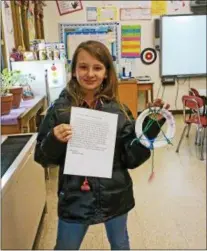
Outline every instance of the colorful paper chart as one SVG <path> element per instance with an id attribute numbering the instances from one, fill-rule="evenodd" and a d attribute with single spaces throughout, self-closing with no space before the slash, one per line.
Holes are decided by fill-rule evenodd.
<path id="1" fill-rule="evenodd" d="M 122 25 L 121 30 L 121 57 L 124 58 L 139 58 L 141 53 L 141 26 L 139 25 Z"/>

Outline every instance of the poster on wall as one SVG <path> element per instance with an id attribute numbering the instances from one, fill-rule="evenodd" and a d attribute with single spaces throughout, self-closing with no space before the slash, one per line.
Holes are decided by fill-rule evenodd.
<path id="1" fill-rule="evenodd" d="M 78 11 L 82 10 L 83 9 L 82 2 L 80 1 L 64 1 L 56 0 L 57 5 L 58 9 L 60 15 L 64 15 Z"/>
<path id="2" fill-rule="evenodd" d="M 117 23 L 111 23 L 113 22 L 107 23 L 99 23 L 95 22 L 97 23 L 76 23 L 71 24 L 69 23 L 65 23 L 59 24 L 59 27 L 60 41 L 65 44 L 66 52 L 66 57 L 68 61 L 69 65 L 70 64 L 73 57 L 74 52 L 79 44 L 82 42 L 89 40 L 96 40 L 106 45 L 106 46 L 109 50 L 113 58 L 113 61 L 116 61 L 118 64 L 118 42 L 117 35 L 118 37 L 117 27 L 118 27 Z"/>
<path id="3" fill-rule="evenodd" d="M 124 58 L 138 58 L 140 57 L 141 49 L 141 26 L 139 25 L 122 25 L 121 28 L 121 57 Z"/>
<path id="4" fill-rule="evenodd" d="M 97 21 L 97 8 L 95 7 L 86 7 L 86 17 L 87 21 Z"/>
<path id="5" fill-rule="evenodd" d="M 100 42 L 104 44 L 108 48 L 112 55 L 113 56 L 115 56 L 115 52 L 113 47 L 115 41 L 111 38 L 115 36 L 114 32 L 109 28 L 107 27 L 101 26 L 94 28 L 94 26 L 90 26 L 92 27 L 87 27 L 79 28 L 75 30 L 72 32 L 66 32 L 65 35 L 66 40 L 67 44 L 66 50 L 67 52 L 67 57 L 71 62 L 74 53 L 79 44 L 88 40 L 95 40 Z"/>
<path id="6" fill-rule="evenodd" d="M 169 1 L 151 1 L 151 11 L 152 15 L 159 16 L 167 14 L 167 2 Z"/>
<path id="7" fill-rule="evenodd" d="M 120 19 L 121 21 L 125 21 L 130 20 L 128 21 L 135 20 L 150 20 L 151 18 L 151 9 L 149 8 L 120 8 Z"/>
<path id="8" fill-rule="evenodd" d="M 174 14 L 189 13 L 190 11 L 190 5 L 189 1 L 183 0 L 170 0 L 172 1 L 168 1 L 168 14 Z"/>
<path id="9" fill-rule="evenodd" d="M 108 7 L 103 7 L 97 8 L 98 14 L 97 12 L 98 16 L 96 17 L 98 17 L 98 21 L 116 21 L 117 19 L 117 8 L 113 6 L 106 6 Z"/>

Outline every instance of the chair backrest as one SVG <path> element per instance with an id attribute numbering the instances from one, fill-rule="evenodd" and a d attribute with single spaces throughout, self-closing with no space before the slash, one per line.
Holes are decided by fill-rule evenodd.
<path id="1" fill-rule="evenodd" d="M 188 108 L 195 110 L 196 110 L 202 107 L 203 105 L 204 107 L 204 102 L 202 98 L 201 97 L 193 96 L 184 95 L 182 98 L 183 105 Z"/>
<path id="2" fill-rule="evenodd" d="M 190 96 L 195 96 L 199 97 L 200 96 L 198 90 L 197 90 L 194 88 L 190 88 L 189 93 Z"/>
<path id="3" fill-rule="evenodd" d="M 201 97 L 193 96 L 184 95 L 183 97 L 182 95 L 183 111 L 184 121 L 188 123 L 194 123 L 202 125 L 201 124 L 201 119 L 200 108 L 204 106 L 204 102 L 202 98 Z M 190 110 L 189 118 L 188 116 L 187 118 L 186 112 L 186 108 L 189 108 Z M 196 116 L 191 116 L 193 114 Z"/>

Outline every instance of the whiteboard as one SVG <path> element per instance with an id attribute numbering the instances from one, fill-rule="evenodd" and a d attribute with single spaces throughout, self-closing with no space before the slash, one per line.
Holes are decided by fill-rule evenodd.
<path id="1" fill-rule="evenodd" d="M 206 44 L 206 15 L 175 15 L 173 16 L 162 16 L 161 19 L 161 76 L 181 76 L 206 75 L 207 71 L 206 59 L 207 55 Z"/>

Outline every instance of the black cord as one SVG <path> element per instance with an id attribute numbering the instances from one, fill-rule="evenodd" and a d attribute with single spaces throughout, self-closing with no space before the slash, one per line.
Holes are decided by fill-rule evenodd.
<path id="1" fill-rule="evenodd" d="M 179 79 L 177 76 L 176 80 L 177 86 L 176 94 L 175 103 L 175 107 L 177 111 L 177 102 L 179 90 L 179 87 L 181 83 L 180 84 Z M 188 78 L 185 78 L 183 83 L 182 84 L 184 85 Z"/>
<path id="2" fill-rule="evenodd" d="M 191 87 L 190 77 L 189 76 L 188 82 L 188 84 L 189 92 Z"/>
<path id="3" fill-rule="evenodd" d="M 175 103 L 175 107 L 177 111 L 177 102 L 179 89 L 179 82 L 177 77 L 176 79 L 177 87 L 176 92 Z"/>
<path id="4" fill-rule="evenodd" d="M 161 94 L 161 98 L 162 100 L 164 95 L 165 89 L 165 85 L 163 88 L 162 96 Z"/>
<path id="5" fill-rule="evenodd" d="M 159 94 L 162 84 L 160 84 L 156 97 L 156 100 L 158 98 Z"/>

